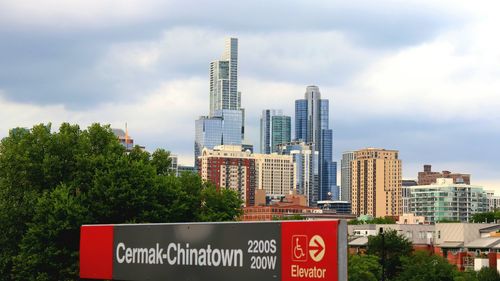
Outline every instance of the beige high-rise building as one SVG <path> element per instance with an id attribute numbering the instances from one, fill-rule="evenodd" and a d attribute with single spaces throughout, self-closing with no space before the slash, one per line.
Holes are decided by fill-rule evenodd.
<path id="1" fill-rule="evenodd" d="M 357 215 L 370 215 L 374 217 L 395 216 L 402 214 L 402 196 L 401 192 L 402 178 L 402 162 L 398 157 L 398 151 L 372 148 L 367 148 L 354 152 L 354 158 L 351 163 L 352 172 L 351 174 L 352 198 L 352 212 Z"/>
<path id="2" fill-rule="evenodd" d="M 291 193 L 295 185 L 294 170 L 294 163 L 291 155 L 279 155 L 275 153 L 271 154 L 252 154 L 255 159 L 257 185 L 257 189 L 264 189 L 267 195 L 287 195 Z"/>

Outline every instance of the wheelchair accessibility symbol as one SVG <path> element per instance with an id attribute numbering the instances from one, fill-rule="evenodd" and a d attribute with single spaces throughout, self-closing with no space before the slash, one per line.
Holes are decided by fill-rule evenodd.
<path id="1" fill-rule="evenodd" d="M 309 256 L 316 262 L 320 262 L 323 258 L 325 254 L 325 243 L 322 237 L 318 235 L 314 235 L 309 241 L 308 236 L 304 235 L 293 235 L 292 238 L 292 261 L 306 262 Z"/>

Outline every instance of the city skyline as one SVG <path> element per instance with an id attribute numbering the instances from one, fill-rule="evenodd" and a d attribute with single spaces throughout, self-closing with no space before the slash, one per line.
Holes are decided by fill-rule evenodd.
<path id="1" fill-rule="evenodd" d="M 56 126 L 65 121 L 85 126 L 97 122 L 123 129 L 126 122 L 135 142 L 151 150 L 160 147 L 179 155 L 179 164 L 192 164 L 194 129 L 193 120 L 207 113 L 209 101 L 207 64 L 219 55 L 224 37 L 233 36 L 240 39 L 238 88 L 243 94 L 241 103 L 245 106 L 246 136 L 259 152 L 259 116 L 265 108 L 280 108 L 285 115 L 293 116 L 293 101 L 301 98 L 306 85 L 319 85 L 323 97 L 330 100 L 330 123 L 334 125 L 334 161 L 339 162 L 344 151 L 375 147 L 399 150 L 403 161 L 403 179 L 415 179 L 423 164 L 431 164 L 437 172 L 445 169 L 471 174 L 471 183 L 500 192 L 499 153 L 496 148 L 500 135 L 498 60 L 500 53 L 500 41 L 494 34 L 500 20 L 491 5 L 457 5 L 455 1 L 381 2 L 376 5 L 369 3 L 318 2 L 315 6 L 305 2 L 242 5 L 238 6 L 222 1 L 206 6 L 187 1 L 183 4 L 175 2 L 141 1 L 108 2 L 78 1 L 72 4 L 49 1 L 35 9 L 29 9 L 23 0 L 0 4 L 0 60 L 2 64 L 0 75 L 0 137 L 5 137 L 12 127 L 31 127 L 35 124 L 51 122 Z M 228 5 L 235 9 L 225 18 L 214 18 L 214 12 Z M 288 17 L 273 17 L 275 10 Z M 255 21 L 251 14 L 259 14 L 261 20 Z"/>

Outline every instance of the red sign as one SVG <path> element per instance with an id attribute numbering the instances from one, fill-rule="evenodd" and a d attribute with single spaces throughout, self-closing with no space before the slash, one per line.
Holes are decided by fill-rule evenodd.
<path id="1" fill-rule="evenodd" d="M 337 238 L 339 221 L 318 221 L 313 223 L 307 222 L 283 222 L 282 225 L 282 281 L 309 280 L 323 280 L 338 281 L 338 252 L 339 254 Z"/>
<path id="2" fill-rule="evenodd" d="M 112 225 L 101 225 L 103 226 L 89 227 L 81 227 L 80 244 L 80 261 L 86 261 L 84 262 L 80 262 L 80 278 L 97 279 L 112 279 L 113 267 L 113 249 L 114 229 Z"/>
<path id="3" fill-rule="evenodd" d="M 86 225 L 81 227 L 80 244 L 80 277 L 84 279 L 174 281 L 205 280 L 273 281 L 280 280 L 289 281 L 310 280 L 347 281 L 347 226 L 345 221 L 330 220 L 328 221 L 280 221 L 265 223 L 223 223 L 108 225 Z"/>

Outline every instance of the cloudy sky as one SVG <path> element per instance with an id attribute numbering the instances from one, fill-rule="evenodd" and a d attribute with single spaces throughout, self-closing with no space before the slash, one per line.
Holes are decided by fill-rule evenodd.
<path id="1" fill-rule="evenodd" d="M 150 151 L 161 146 L 179 155 L 181 164 L 193 164 L 194 119 L 208 113 L 208 63 L 221 56 L 225 36 L 239 37 L 239 89 L 242 93 L 242 104 L 247 110 L 247 139 L 258 146 L 259 113 L 266 108 L 277 108 L 292 116 L 295 99 L 302 98 L 307 85 L 319 85 L 323 97 L 330 100 L 330 121 L 333 125 L 335 159 L 339 161 L 343 151 L 369 147 L 398 149 L 403 160 L 404 178 L 414 179 L 423 164 L 432 164 L 435 170 L 448 170 L 472 174 L 472 182 L 500 192 L 500 38 L 498 34 L 500 4 L 496 1 L 356 1 L 256 1 L 64 0 L 0 0 L 0 137 L 6 136 L 10 128 L 52 122 L 56 129 L 64 121 L 84 126 L 97 122 L 123 128 L 127 122 L 132 138 Z"/>

